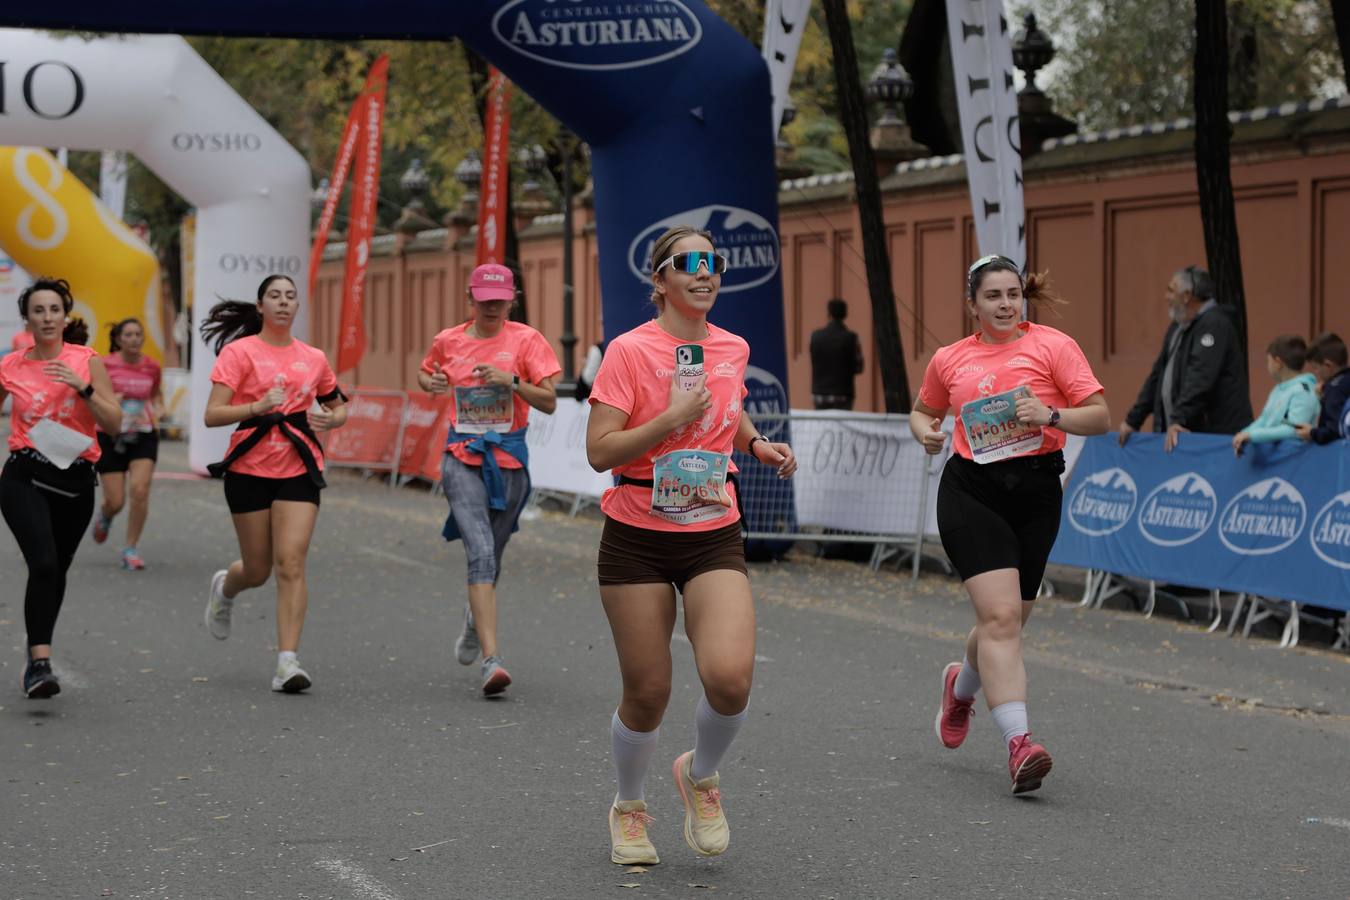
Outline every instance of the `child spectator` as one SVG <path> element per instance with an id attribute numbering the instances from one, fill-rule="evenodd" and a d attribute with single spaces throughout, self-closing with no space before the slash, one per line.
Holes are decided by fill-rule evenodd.
<path id="1" fill-rule="evenodd" d="M 1296 425 L 1295 429 L 1300 439 L 1322 445 L 1342 437 L 1341 426 L 1343 411 L 1350 396 L 1350 369 L 1347 365 L 1347 348 L 1345 342 L 1334 333 L 1327 333 L 1316 338 L 1308 351 L 1307 362 L 1320 387 L 1321 399 L 1321 410 L 1316 425 Z"/>
<path id="2" fill-rule="evenodd" d="M 1255 421 L 1234 436 L 1232 443 L 1235 454 L 1240 457 L 1247 443 L 1272 442 L 1297 437 L 1296 426 L 1317 421 L 1318 407 L 1315 375 L 1302 373 L 1307 353 L 1307 345 L 1302 337 L 1295 335 L 1284 335 L 1273 340 L 1267 348 L 1266 369 L 1276 382 L 1261 413 Z"/>

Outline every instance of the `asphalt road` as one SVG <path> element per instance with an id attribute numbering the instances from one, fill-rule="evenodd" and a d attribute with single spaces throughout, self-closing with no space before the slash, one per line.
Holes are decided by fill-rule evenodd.
<path id="1" fill-rule="evenodd" d="M 1191 625 L 1120 611 L 1082 611 L 1066 597 L 1043 601 L 1026 637 L 1033 733 L 1053 752 L 1056 767 L 1039 793 L 1013 798 L 998 736 L 982 707 L 965 747 L 945 751 L 932 733 L 940 669 L 959 654 L 971 613 L 955 582 L 803 557 L 751 568 L 761 625 L 751 718 L 721 771 L 733 842 L 726 856 L 700 860 L 683 843 L 669 760 L 692 745 L 696 681 L 687 644 L 678 639 L 675 692 L 647 788 L 662 865 L 634 873 L 609 863 L 605 814 L 614 790 L 607 725 L 618 696 L 616 663 L 593 572 L 599 520 L 550 514 L 529 523 L 508 548 L 501 592 L 503 651 L 516 683 L 499 702 L 480 698 L 474 669 L 457 666 L 452 648 L 464 599 L 462 548 L 438 540 L 444 500 L 338 475 L 326 495 L 310 560 L 311 607 L 300 658 L 316 682 L 306 696 L 273 695 L 274 603 L 271 585 L 242 596 L 229 642 L 212 641 L 201 622 L 209 576 L 238 552 L 218 482 L 157 480 L 141 574 L 118 570 L 115 543 L 81 546 L 55 642 L 63 693 L 47 703 L 21 696 L 23 566 L 7 530 L 0 543 L 0 900 L 39 898 L 621 898 L 1157 897 L 1350 898 L 1350 657 L 1205 634 Z M 164 470 L 181 469 L 182 448 L 167 444 Z"/>

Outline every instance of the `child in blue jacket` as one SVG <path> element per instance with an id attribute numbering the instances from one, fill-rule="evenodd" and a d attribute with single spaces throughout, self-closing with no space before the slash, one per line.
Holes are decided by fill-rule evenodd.
<path id="1" fill-rule="evenodd" d="M 1314 424 L 1317 420 L 1320 405 L 1316 389 L 1316 377 L 1312 374 L 1303 372 L 1308 346 L 1302 337 L 1295 335 L 1284 335 L 1273 340 L 1267 348 L 1266 363 L 1267 371 L 1276 382 L 1261 413 L 1253 423 L 1234 436 L 1232 443 L 1235 454 L 1240 457 L 1247 443 L 1260 443 L 1297 438 L 1297 426 Z"/>

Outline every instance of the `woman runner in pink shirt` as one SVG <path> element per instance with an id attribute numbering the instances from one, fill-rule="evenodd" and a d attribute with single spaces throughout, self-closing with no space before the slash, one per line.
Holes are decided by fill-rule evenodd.
<path id="1" fill-rule="evenodd" d="M 18 308 L 36 343 L 27 351 L 8 354 L 0 362 L 0 405 L 8 395 L 13 400 L 8 445 L 11 454 L 0 473 L 0 512 L 12 531 L 29 569 L 23 609 L 27 636 L 27 658 L 21 685 L 29 698 L 48 698 L 61 691 L 50 661 L 54 627 L 64 599 L 67 572 L 94 509 L 95 464 L 100 456 L 94 427 L 117 432 L 122 416 L 106 371 L 94 350 L 69 341 L 77 332 L 88 332 L 81 320 L 68 318 L 75 302 L 66 280 L 40 277 L 19 295 Z"/>
<path id="2" fill-rule="evenodd" d="M 110 326 L 110 352 L 103 360 L 123 412 L 121 432 L 115 436 L 99 430 L 98 437 L 102 455 L 97 465 L 103 489 L 103 503 L 94 523 L 93 538 L 97 544 L 106 541 L 113 518 L 124 507 L 130 481 L 130 508 L 125 547 L 120 554 L 123 568 L 134 571 L 145 568 L 138 547 L 148 513 L 148 499 L 158 451 L 157 412 L 162 405 L 162 378 L 159 364 L 142 353 L 144 330 L 139 320 L 129 317 Z"/>
<path id="3" fill-rule="evenodd" d="M 611 745 L 619 788 L 608 811 L 614 864 L 656 864 L 660 859 L 648 836 L 644 781 L 670 695 L 672 672 L 670 644 L 676 617 L 676 589 L 683 595 L 687 631 L 704 691 L 697 706 L 695 748 L 676 757 L 672 773 L 685 808 L 684 837 L 700 855 L 718 855 L 728 847 L 729 831 L 721 803 L 719 765 L 746 718 L 754 663 L 755 613 L 748 578 L 730 456 L 734 449 L 747 453 L 788 479 L 797 467 L 790 447 L 761 437 L 741 407 L 749 348 L 744 339 L 707 322 L 728 261 L 714 250 L 710 233 L 683 226 L 668 230 L 654 243 L 651 267 L 656 318 L 611 340 L 592 387 L 587 456 L 595 471 L 613 470 L 620 482 L 601 499 L 605 522 L 597 560 L 601 599 L 613 633 L 622 681 L 622 700 L 611 720 Z M 690 374 L 701 358 L 703 375 Z"/>
<path id="4" fill-rule="evenodd" d="M 966 309 L 978 326 L 971 336 L 939 349 L 930 363 L 908 424 L 929 454 L 941 452 L 946 436 L 939 428 L 949 409 L 956 415 L 952 454 L 944 469 L 936 505 L 942 545 L 969 593 L 977 620 L 967 639 L 965 660 L 945 667 L 936 730 L 944 747 L 958 748 L 967 736 L 975 693 L 983 686 L 991 713 L 1008 748 L 1013 794 L 1036 790 L 1052 765 L 1046 748 L 1030 740 L 1026 708 L 1027 680 L 1019 640 L 1040 588 L 1047 559 L 1059 529 L 1065 434 L 1092 435 L 1106 432 L 1110 421 L 1103 390 L 1074 340 L 1058 330 L 1022 320 L 1024 303 L 1052 304 L 1062 301 L 1048 290 L 1042 275 L 1023 276 L 1015 263 L 1003 256 L 986 256 L 968 270 Z"/>
<path id="5" fill-rule="evenodd" d="M 295 283 L 287 276 L 271 275 L 259 285 L 257 305 L 230 300 L 215 306 L 201 328 L 204 339 L 214 341 L 217 355 L 204 419 L 208 428 L 237 424 L 225 460 L 208 467 L 213 475 L 223 476 L 225 495 L 239 541 L 241 558 L 212 577 L 205 619 L 213 638 L 229 638 L 233 603 L 240 590 L 261 586 L 276 572 L 278 661 L 271 690 L 295 694 L 312 686 L 311 677 L 299 666 L 297 654 L 308 603 L 305 564 L 324 485 L 322 449 L 314 432 L 338 428 L 347 421 L 345 398 L 323 352 L 293 337 L 290 330 L 299 305 Z"/>

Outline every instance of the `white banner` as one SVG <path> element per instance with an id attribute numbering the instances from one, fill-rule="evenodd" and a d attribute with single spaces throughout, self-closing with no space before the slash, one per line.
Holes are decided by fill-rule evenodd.
<path id="1" fill-rule="evenodd" d="M 104 150 L 101 155 L 99 190 L 100 199 L 117 220 L 125 220 L 125 205 L 127 182 L 127 162 L 125 152 Z"/>
<path id="2" fill-rule="evenodd" d="M 1016 92 L 1014 88 L 1011 43 L 1000 0 L 947 0 L 947 16 L 966 167 L 980 255 L 999 254 L 1012 258 L 1022 268 L 1026 263 L 1022 165 Z"/>
<path id="3" fill-rule="evenodd" d="M 806 25 L 811 0 L 767 0 L 765 25 L 762 43 L 762 54 L 771 74 L 773 135 L 778 134 L 802 37 Z"/>
<path id="4" fill-rule="evenodd" d="M 585 441 L 590 405 L 568 397 L 559 397 L 552 416 L 531 408 L 527 438 L 530 456 L 530 477 L 535 488 L 563 492 L 597 498 L 608 488 L 613 486 L 613 479 L 608 472 L 596 473 L 587 462 Z"/>

